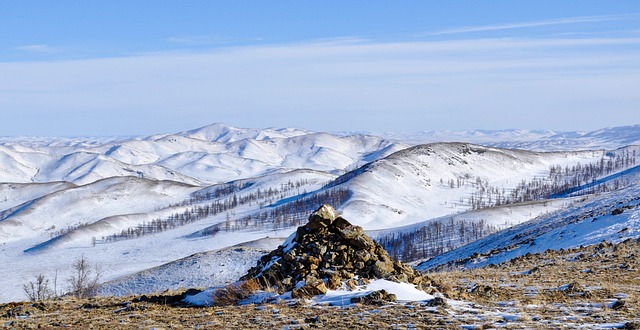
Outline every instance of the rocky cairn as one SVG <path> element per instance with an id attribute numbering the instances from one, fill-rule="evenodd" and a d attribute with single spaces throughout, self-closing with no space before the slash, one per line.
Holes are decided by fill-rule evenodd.
<path id="1" fill-rule="evenodd" d="M 263 288 L 276 288 L 280 293 L 291 291 L 294 298 L 303 298 L 326 293 L 328 289 L 334 290 L 338 288 L 353 289 L 358 285 L 368 284 L 370 279 L 384 279 L 396 282 L 410 283 L 429 293 L 434 291 L 431 281 L 420 274 L 410 266 L 393 260 L 383 248 L 364 233 L 362 227 L 353 225 L 343 218 L 329 205 L 324 205 L 310 215 L 308 224 L 298 228 L 282 245 L 260 259 L 255 267 L 251 268 L 241 280 L 255 279 Z"/>

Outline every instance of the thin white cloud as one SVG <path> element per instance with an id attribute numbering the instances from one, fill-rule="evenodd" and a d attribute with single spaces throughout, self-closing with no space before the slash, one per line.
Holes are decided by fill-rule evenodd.
<path id="1" fill-rule="evenodd" d="M 319 130 L 422 130 L 432 128 L 480 127 L 484 128 L 529 127 L 560 129 L 568 123 L 590 128 L 619 125 L 620 118 L 634 118 L 640 99 L 637 88 L 640 83 L 640 38 L 501 38 L 460 40 L 385 43 L 363 42 L 326 42 L 217 48 L 211 51 L 158 53 L 129 57 L 41 62 L 0 62 L 0 109 L 10 109 L 31 121 L 22 123 L 3 118 L 6 130 L 23 127 L 51 129 L 65 123 L 78 129 L 93 130 L 93 134 L 111 134 L 107 130 L 122 129 L 129 133 L 148 127 L 148 133 L 172 130 L 167 126 L 194 127 L 210 122 L 221 121 L 244 127 L 295 126 Z M 166 126 L 152 129 L 149 120 Z"/>
<path id="2" fill-rule="evenodd" d="M 167 41 L 171 43 L 178 44 L 186 46 L 202 46 L 224 44 L 229 44 L 235 41 L 231 39 L 223 39 L 217 38 L 213 36 L 203 35 L 192 35 L 190 36 L 176 36 L 168 38 Z"/>
<path id="3" fill-rule="evenodd" d="M 45 44 L 34 44 L 30 45 L 27 45 L 16 47 L 16 49 L 23 51 L 42 54 L 55 52 L 55 48 L 53 48 Z"/>
<path id="4" fill-rule="evenodd" d="M 493 31 L 545 26 L 570 24 L 599 22 L 608 21 L 613 21 L 629 19 L 638 15 L 627 14 L 622 15 L 590 16 L 575 17 L 558 19 L 525 22 L 504 24 L 480 26 L 466 27 L 447 29 L 426 33 L 429 35 L 443 35 L 469 33 Z"/>

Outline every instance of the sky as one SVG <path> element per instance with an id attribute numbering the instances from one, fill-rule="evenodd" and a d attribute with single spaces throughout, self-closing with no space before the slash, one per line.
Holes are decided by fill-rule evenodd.
<path id="1" fill-rule="evenodd" d="M 178 132 L 220 122 L 241 128 L 296 127 L 319 131 L 413 132 L 434 130 L 507 129 L 589 130 L 640 123 L 640 1 L 543 0 L 531 1 L 478 0 L 468 1 L 193 1 L 0 0 L 0 136 L 92 136 L 143 135 Z"/>

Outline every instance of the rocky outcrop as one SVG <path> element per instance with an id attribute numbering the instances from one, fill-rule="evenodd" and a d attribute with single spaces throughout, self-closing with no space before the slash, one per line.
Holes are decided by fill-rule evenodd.
<path id="1" fill-rule="evenodd" d="M 281 292 L 292 291 L 292 297 L 307 297 L 324 293 L 329 289 L 335 289 L 339 287 L 353 288 L 357 285 L 366 284 L 371 279 L 383 279 L 414 284 L 432 294 L 431 281 L 421 275 L 410 266 L 393 260 L 383 248 L 364 233 L 362 227 L 353 225 L 343 218 L 329 205 L 324 205 L 310 215 L 308 224 L 300 227 L 278 248 L 261 258 L 256 267 L 251 268 L 241 280 L 255 279 L 264 287 L 276 288 Z"/>

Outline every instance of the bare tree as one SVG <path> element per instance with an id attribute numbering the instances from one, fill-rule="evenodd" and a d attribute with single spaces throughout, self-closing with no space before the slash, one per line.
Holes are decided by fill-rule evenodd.
<path id="1" fill-rule="evenodd" d="M 49 286 L 49 280 L 45 278 L 44 274 L 39 274 L 35 280 L 23 285 L 24 292 L 30 301 L 41 301 L 51 299 L 54 295 L 54 293 Z"/>
<path id="2" fill-rule="evenodd" d="M 82 255 L 79 259 L 78 257 L 72 266 L 75 273 L 68 280 L 70 287 L 70 293 L 77 298 L 87 298 L 95 296 L 99 287 L 99 281 L 101 273 L 98 266 L 94 266 Z"/>

